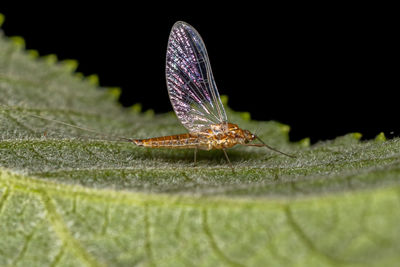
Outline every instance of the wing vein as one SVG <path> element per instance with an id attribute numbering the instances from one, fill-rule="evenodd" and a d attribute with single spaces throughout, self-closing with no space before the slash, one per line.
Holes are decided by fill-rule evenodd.
<path id="1" fill-rule="evenodd" d="M 183 125 L 191 132 L 201 131 L 204 128 L 209 128 L 211 124 L 215 124 L 222 123 L 227 121 L 226 114 L 223 106 L 214 80 L 205 45 L 202 39 L 195 29 L 186 23 L 182 22 L 177 22 L 173 27 L 170 34 L 167 51 L 166 66 L 166 77 L 169 96 L 176 115 Z"/>

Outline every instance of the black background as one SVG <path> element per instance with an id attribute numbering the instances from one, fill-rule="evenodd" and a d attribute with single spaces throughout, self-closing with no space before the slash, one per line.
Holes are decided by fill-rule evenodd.
<path id="1" fill-rule="evenodd" d="M 78 70 L 86 75 L 98 74 L 101 86 L 119 86 L 123 91 L 120 101 L 126 106 L 142 102 L 143 108 L 163 112 L 172 110 L 168 97 L 164 75 L 166 47 L 170 29 L 176 20 L 183 20 L 194 26 L 200 33 L 205 41 L 216 81 L 220 94 L 229 95 L 229 106 L 238 111 L 249 111 L 255 120 L 276 120 L 291 126 L 290 138 L 295 141 L 309 136 L 313 142 L 328 139 L 351 132 L 361 132 L 365 138 L 372 138 L 382 131 L 389 137 L 398 136 L 400 132 L 398 116 L 399 64 L 399 54 L 398 27 L 395 22 L 395 14 L 391 14 L 391 7 L 362 6 L 243 6 L 231 4 L 218 8 L 207 2 L 158 4 L 154 2 L 148 5 L 123 6 L 111 3 L 101 6 L 85 7 L 75 4 L 42 7 L 21 5 L 15 6 L 0 5 L 0 10 L 7 18 L 2 28 L 7 36 L 19 35 L 25 39 L 27 48 L 38 50 L 41 55 L 53 53 L 60 59 L 77 59 L 79 63 Z"/>

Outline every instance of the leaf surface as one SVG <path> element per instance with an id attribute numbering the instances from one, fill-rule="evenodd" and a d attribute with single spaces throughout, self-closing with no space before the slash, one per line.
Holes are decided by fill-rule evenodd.
<path id="1" fill-rule="evenodd" d="M 115 89 L 97 88 L 96 76 L 85 77 L 75 73 L 76 61 L 57 61 L 55 56 L 35 58 L 36 53 L 24 50 L 22 38 L 5 38 L 0 31 L 0 235 L 0 266 L 35 266 L 130 266 L 134 265 L 157 266 L 331 266 L 396 266 L 400 259 L 398 252 L 400 248 L 399 205 L 400 139 L 385 140 L 382 135 L 375 140 L 360 142 L 360 134 L 351 134 L 307 147 L 307 141 L 292 143 L 288 142 L 289 127 L 276 122 L 251 122 L 247 113 L 240 113 L 227 109 L 229 119 L 243 128 L 254 131 L 270 145 L 298 156 L 294 160 L 261 148 L 236 147 L 228 152 L 235 169 L 233 174 L 220 151 L 201 151 L 198 156 L 198 165 L 193 167 L 193 150 L 145 149 L 128 143 L 107 141 L 109 138 L 30 116 L 37 115 L 119 136 L 142 138 L 183 133 L 185 129 L 181 126 L 172 112 L 160 115 L 132 110 L 123 110 L 115 101 Z"/>

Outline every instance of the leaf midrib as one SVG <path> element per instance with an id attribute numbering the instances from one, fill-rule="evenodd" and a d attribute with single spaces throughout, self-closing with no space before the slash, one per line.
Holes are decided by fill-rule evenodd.
<path id="1" fill-rule="evenodd" d="M 178 194 L 174 195 L 162 193 L 140 192 L 122 190 L 118 191 L 107 189 L 97 189 L 89 188 L 78 185 L 61 184 L 56 182 L 39 179 L 26 175 L 18 174 L 0 167 L 0 184 L 3 184 L 6 188 L 11 187 L 30 193 L 44 190 L 51 195 L 56 195 L 73 199 L 77 196 L 81 196 L 94 201 L 109 201 L 115 203 L 130 205 L 138 205 L 142 206 L 150 203 L 161 206 L 167 205 L 186 206 L 193 206 L 214 205 L 233 208 L 239 205 L 259 208 L 264 209 L 271 205 L 270 208 L 283 207 L 291 203 L 311 202 L 318 201 L 333 201 L 336 199 L 340 199 L 344 196 L 351 196 L 356 198 L 360 195 L 370 195 L 371 193 L 382 194 L 393 192 L 400 194 L 400 185 L 352 191 L 342 191 L 331 194 L 305 195 L 293 197 L 286 197 L 266 196 L 251 198 L 253 197 L 230 196 L 220 195 L 214 196 Z"/>

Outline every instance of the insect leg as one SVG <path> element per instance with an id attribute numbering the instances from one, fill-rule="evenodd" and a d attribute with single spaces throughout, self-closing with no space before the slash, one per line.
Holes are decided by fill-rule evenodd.
<path id="1" fill-rule="evenodd" d="M 223 151 L 227 160 L 229 164 L 232 169 L 233 173 L 234 171 L 233 165 L 232 165 L 226 152 L 226 149 L 223 149 Z"/>

